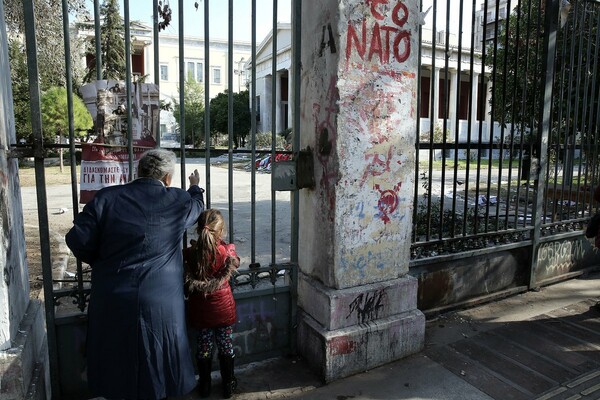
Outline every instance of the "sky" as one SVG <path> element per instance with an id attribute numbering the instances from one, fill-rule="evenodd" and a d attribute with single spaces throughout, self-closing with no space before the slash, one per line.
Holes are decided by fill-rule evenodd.
<path id="1" fill-rule="evenodd" d="M 229 1 L 225 0 L 183 0 L 184 16 L 184 32 L 186 36 L 204 37 L 204 2 L 209 1 L 210 25 L 210 39 L 228 39 L 228 9 Z M 233 35 L 235 40 L 251 42 L 251 0 L 233 0 Z M 256 0 L 257 26 L 257 43 L 261 42 L 272 29 L 273 0 Z M 130 19 L 144 22 L 152 27 L 153 4 L 152 0 L 129 0 Z M 178 18 L 178 12 L 179 0 L 170 0 L 169 3 L 172 10 L 172 21 L 164 32 L 175 35 L 179 33 Z M 291 22 L 291 0 L 278 0 L 278 22 Z M 93 17 L 93 0 L 86 0 L 87 7 Z M 120 0 L 121 15 L 125 14 L 123 0 Z M 198 9 L 193 5 L 198 2 Z"/>
<path id="2" fill-rule="evenodd" d="M 228 39 L 228 0 L 181 0 L 184 8 L 184 30 L 186 35 L 198 37 L 204 37 L 204 2 L 209 1 L 210 13 L 210 38 Z M 423 0 L 423 11 L 427 11 L 435 2 L 436 9 L 437 31 L 446 30 L 446 17 L 447 3 L 451 1 L 449 31 L 458 35 L 460 30 L 463 34 L 463 40 L 470 42 L 472 9 L 473 2 L 469 0 L 462 0 L 463 6 L 463 22 L 462 30 L 458 23 L 460 7 L 460 2 L 456 0 Z M 251 0 L 233 0 L 233 34 L 235 40 L 251 41 Z M 272 29 L 272 12 L 274 0 L 256 0 L 257 20 L 257 42 L 260 43 Z M 130 20 L 139 20 L 152 26 L 152 0 L 129 0 Z M 172 10 L 172 20 L 169 27 L 163 32 L 174 35 L 178 35 L 178 12 L 179 0 L 168 0 Z M 279 22 L 291 22 L 291 0 L 277 0 Z M 433 20 L 433 9 L 431 9 L 425 17 L 425 27 L 432 28 Z M 86 6 L 93 16 L 93 0 L 86 0 Z M 123 0 L 120 0 L 121 13 L 124 13 Z M 198 9 L 193 5 L 198 2 Z M 305 5 L 310 4 L 308 0 Z"/>

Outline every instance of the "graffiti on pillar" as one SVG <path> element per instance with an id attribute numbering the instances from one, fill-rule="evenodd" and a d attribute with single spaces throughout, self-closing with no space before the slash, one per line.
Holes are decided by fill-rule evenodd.
<path id="1" fill-rule="evenodd" d="M 380 176 L 387 172 L 391 172 L 390 165 L 392 157 L 392 148 L 390 145 L 387 155 L 383 155 L 377 152 L 370 154 L 369 153 L 365 154 L 365 160 L 370 160 L 370 163 L 366 167 L 364 171 L 360 183 L 361 188 L 369 177 L 373 177 Z"/>
<path id="2" fill-rule="evenodd" d="M 321 44 L 320 42 L 319 56 L 322 57 L 327 49 L 333 54 L 337 53 L 337 49 L 334 36 L 332 27 L 330 23 L 326 24 L 328 25 L 323 25 L 322 29 Z"/>
<path id="3" fill-rule="evenodd" d="M 409 58 L 411 50 L 411 34 L 409 30 L 403 29 L 409 17 L 409 10 L 402 0 L 365 0 L 365 4 L 369 7 L 370 15 L 357 22 L 353 20 L 349 20 L 346 42 L 346 62 L 355 54 L 363 61 L 371 63 L 377 61 L 382 65 L 388 64 L 393 61 L 401 63 Z M 367 20 L 375 19 L 375 23 L 371 26 L 367 24 Z M 391 10 L 391 21 L 385 16 Z"/>
<path id="4" fill-rule="evenodd" d="M 386 298 L 386 293 L 382 290 L 378 290 L 380 291 L 363 293 L 359 294 L 349 305 L 349 312 L 345 319 L 353 317 L 357 319 L 359 323 L 365 323 L 379 318 L 379 313 L 384 307 L 384 302 Z"/>
<path id="5" fill-rule="evenodd" d="M 390 216 L 397 208 L 399 203 L 398 192 L 403 182 L 399 182 L 398 184 L 393 187 L 393 189 L 382 190 L 379 184 L 375 184 L 375 189 L 379 191 L 380 195 L 380 198 L 378 202 L 379 216 L 385 224 L 390 223 Z"/>
<path id="6" fill-rule="evenodd" d="M 325 106 L 323 110 L 321 104 L 317 103 L 313 103 L 313 115 L 315 123 L 315 130 L 317 147 L 316 156 L 322 168 L 322 175 L 320 181 L 320 185 L 322 197 L 327 199 L 329 203 L 328 213 L 329 219 L 333 218 L 333 212 L 335 204 L 335 194 L 334 187 L 337 180 L 336 166 L 334 164 L 334 156 L 337 138 L 336 118 L 338 113 L 338 103 L 339 96 L 336 77 L 331 77 L 325 101 Z"/>

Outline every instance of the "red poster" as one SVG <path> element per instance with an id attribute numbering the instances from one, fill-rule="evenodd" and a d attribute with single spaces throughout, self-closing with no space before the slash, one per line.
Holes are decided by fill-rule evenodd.
<path id="1" fill-rule="evenodd" d="M 107 145 L 92 143 L 90 144 L 82 144 L 82 159 L 80 169 L 80 203 L 84 204 L 92 200 L 96 192 L 104 187 L 127 183 L 129 180 L 129 155 L 127 147 Z M 137 167 L 140 156 L 149 148 L 141 147 L 133 147 L 134 158 L 133 165 L 133 176 L 137 176 Z"/>

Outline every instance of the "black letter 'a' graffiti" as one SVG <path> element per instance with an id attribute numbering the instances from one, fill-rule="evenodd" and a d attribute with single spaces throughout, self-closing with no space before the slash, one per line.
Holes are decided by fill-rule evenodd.
<path id="1" fill-rule="evenodd" d="M 335 54 L 337 51 L 335 43 L 335 41 L 332 29 L 331 24 L 328 24 L 327 27 L 325 26 L 322 27 L 322 36 L 320 45 L 319 56 L 323 56 L 324 54 L 324 50 L 328 47 L 329 47 L 332 54 Z M 327 29 L 329 38 L 327 42 L 325 42 L 326 29 Z"/>

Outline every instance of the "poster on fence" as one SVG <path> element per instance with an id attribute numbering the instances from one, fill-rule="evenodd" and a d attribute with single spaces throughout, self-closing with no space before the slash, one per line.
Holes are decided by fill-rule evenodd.
<path id="1" fill-rule="evenodd" d="M 94 142 L 119 146 L 124 146 L 128 144 L 127 99 L 127 88 L 125 82 L 112 80 L 100 80 L 85 85 L 80 88 L 81 95 L 94 121 Z M 131 99 L 130 103 L 131 109 L 131 131 L 133 146 L 155 147 L 157 142 L 158 127 L 160 110 L 159 85 L 135 82 L 130 86 Z"/>
<path id="2" fill-rule="evenodd" d="M 80 169 L 80 203 L 85 204 L 92 200 L 96 192 L 104 187 L 128 183 L 129 179 L 129 155 L 127 147 L 91 143 L 87 144 L 82 144 L 82 157 Z M 133 147 L 133 153 L 134 157 L 133 164 L 133 176 L 137 176 L 137 167 L 140 156 L 149 148 L 139 147 Z"/>
<path id="3" fill-rule="evenodd" d="M 129 139 L 128 135 L 131 130 L 134 157 L 133 163 L 134 167 L 133 176 L 136 176 L 137 163 L 142 153 L 147 150 L 156 146 L 160 108 L 159 90 L 157 85 L 138 82 L 131 83 L 130 91 L 131 97 L 131 129 L 128 129 L 127 94 L 127 88 L 125 82 L 112 80 L 99 80 L 85 85 L 80 88 L 81 95 L 94 121 L 94 137 L 92 143 L 82 144 L 82 150 L 80 180 L 80 203 L 84 204 L 92 200 L 96 192 L 104 187 L 127 183 L 129 179 L 129 155 L 127 146 Z"/>

